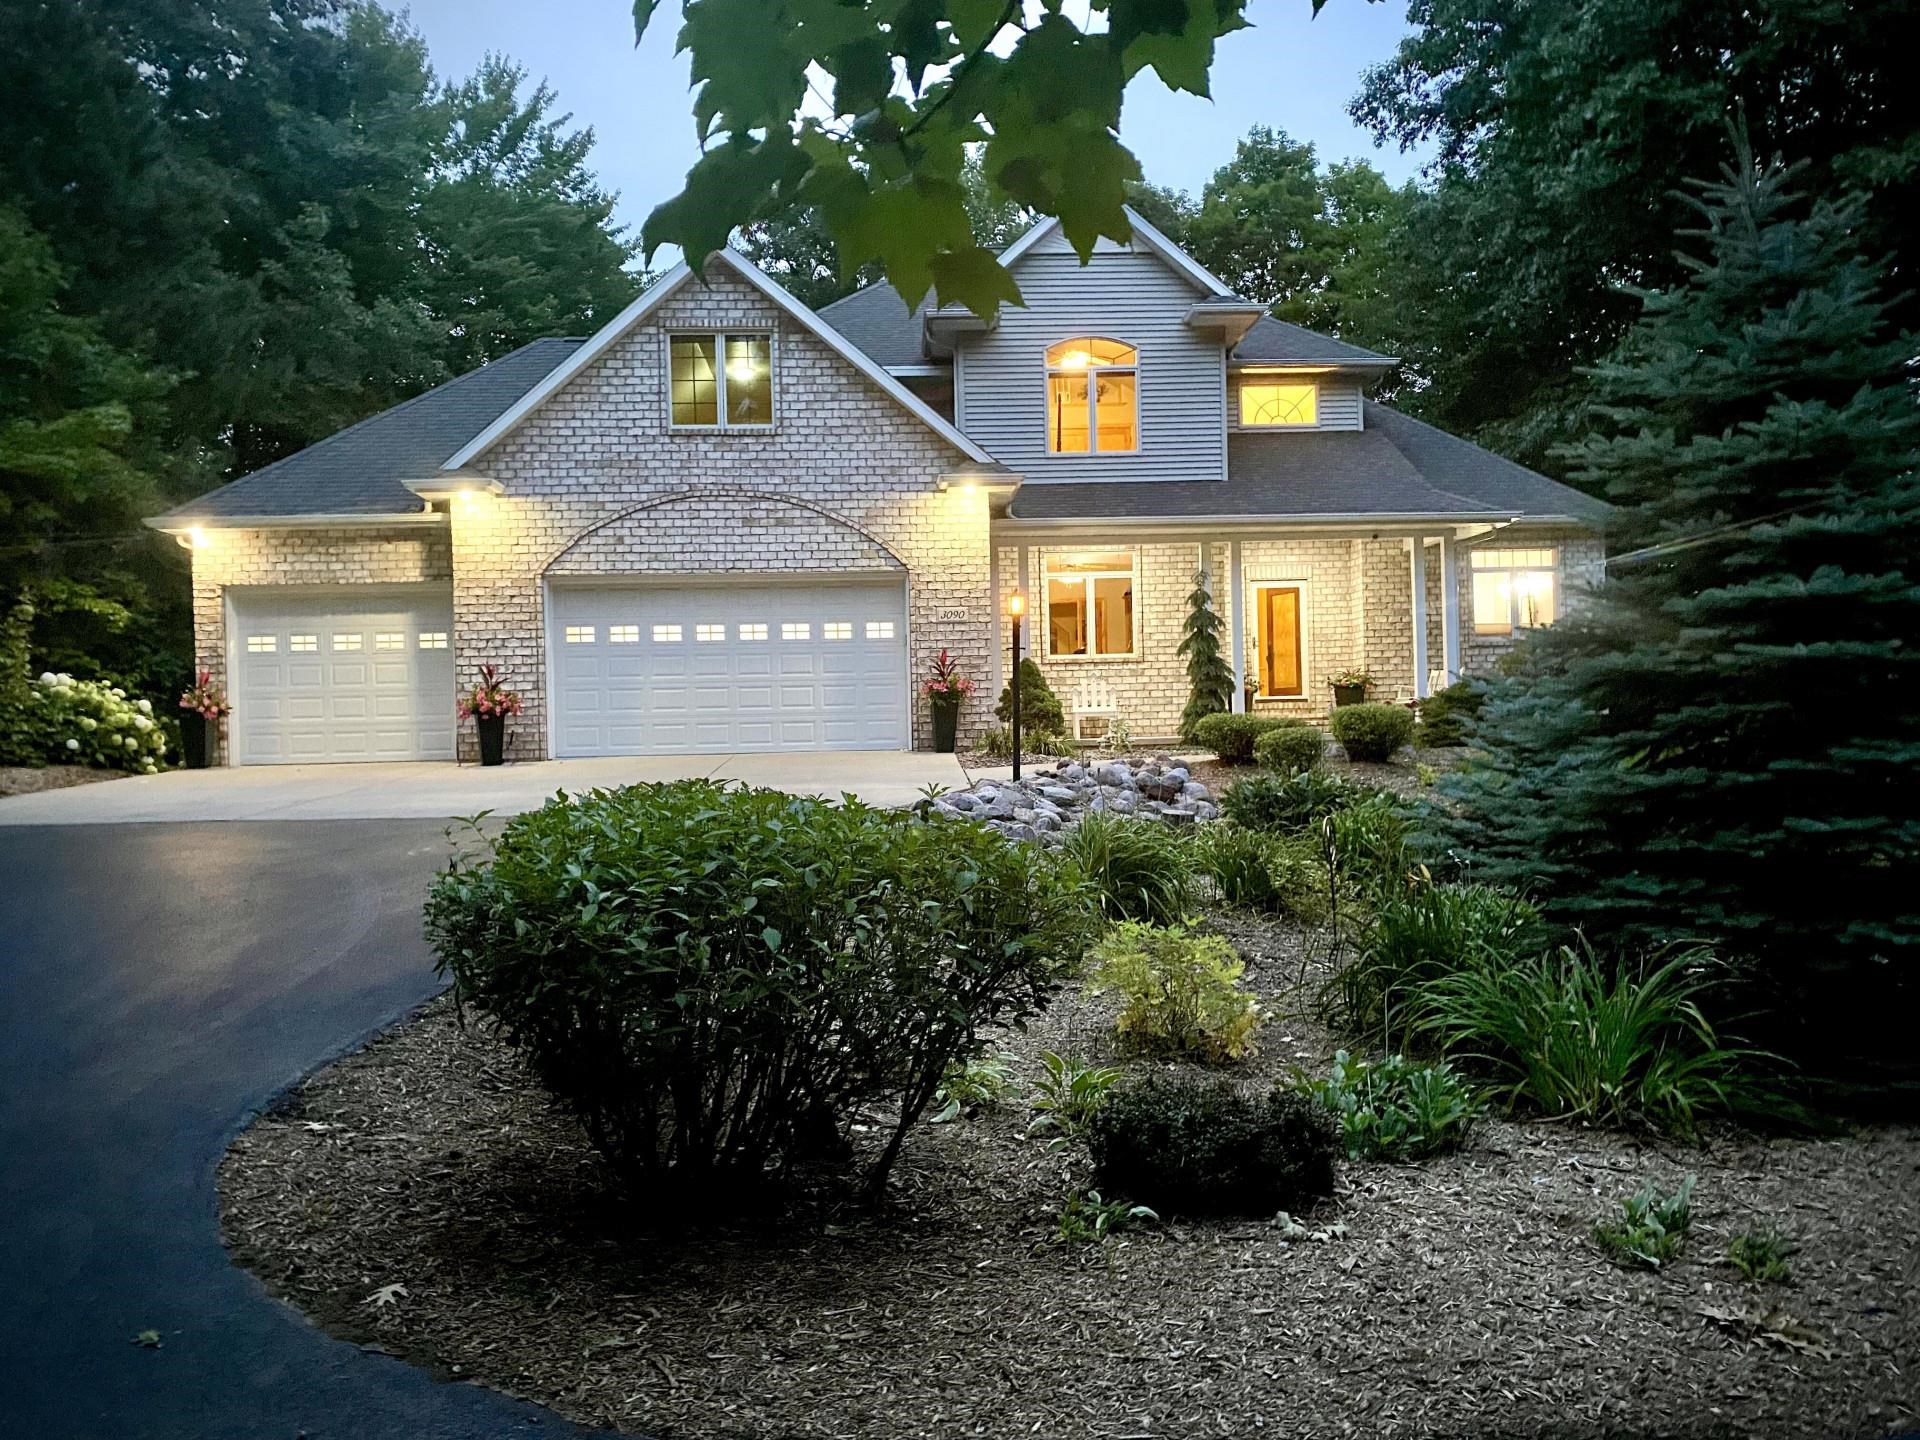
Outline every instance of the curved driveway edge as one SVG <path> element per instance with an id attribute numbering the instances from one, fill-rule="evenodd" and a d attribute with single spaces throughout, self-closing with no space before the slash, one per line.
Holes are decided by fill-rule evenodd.
<path id="1" fill-rule="evenodd" d="M 0 828 L 0 1216 L 0 1431 L 41 1440 L 442 1440 L 587 1434 L 548 1412 L 473 1385 L 440 1383 L 414 1367 L 325 1336 L 229 1262 L 218 1228 L 215 1170 L 230 1140 L 255 1112 L 297 1079 L 438 992 L 419 923 L 423 887 L 448 853 L 441 823 L 312 822 L 297 824 L 147 825 Z M 159 1331 L 159 1349 L 133 1343 L 146 1330 Z"/>

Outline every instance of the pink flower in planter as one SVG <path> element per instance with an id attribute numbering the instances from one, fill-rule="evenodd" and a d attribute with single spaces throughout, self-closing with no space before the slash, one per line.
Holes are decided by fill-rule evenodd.
<path id="1" fill-rule="evenodd" d="M 482 665 L 479 672 L 480 682 L 456 702 L 457 713 L 463 718 L 485 718 L 513 716 L 522 713 L 523 703 L 518 693 L 505 688 L 500 682 L 499 672 L 494 665 Z"/>

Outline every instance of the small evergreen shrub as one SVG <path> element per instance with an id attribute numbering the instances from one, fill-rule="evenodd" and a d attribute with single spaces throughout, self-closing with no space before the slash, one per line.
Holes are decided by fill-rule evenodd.
<path id="1" fill-rule="evenodd" d="M 1472 1055 L 1500 1078 L 1496 1093 L 1544 1112 L 1607 1124 L 1645 1124 L 1686 1138 L 1695 1134 L 1700 1113 L 1748 1108 L 1758 1102 L 1742 1071 L 1767 1057 L 1723 1045 L 1700 1008 L 1718 968 L 1710 951 L 1683 948 L 1648 966 L 1606 964 L 1584 943 L 1517 961 L 1485 949 L 1454 971 L 1420 983 L 1414 1006 L 1426 1034 L 1449 1050 Z"/>
<path id="2" fill-rule="evenodd" d="M 1469 726 L 1485 707 L 1486 695 L 1484 687 L 1470 680 L 1464 680 L 1439 690 L 1418 703 L 1414 743 L 1421 748 L 1459 747 L 1465 744 Z"/>
<path id="3" fill-rule="evenodd" d="M 557 1100 L 576 1115 L 613 1174 L 633 1195 L 667 1202 L 726 1203 L 804 1164 L 849 1164 L 877 1193 L 904 1140 L 990 1024 L 1015 1024 L 1039 1011 L 1082 957 L 1094 920 L 1082 882 L 1039 847 L 1013 844 L 970 822 L 687 780 L 561 797 L 509 821 L 482 853 L 458 858 L 428 892 L 426 930 L 459 1001 L 495 1026 Z M 853 1118 L 880 1107 L 897 1117 L 856 1156 Z"/>
<path id="4" fill-rule="evenodd" d="M 1315 829 L 1327 816 L 1358 803 L 1377 792 L 1315 768 L 1290 776 L 1263 774 L 1238 780 L 1222 792 L 1220 799 L 1222 815 L 1243 828 L 1281 834 L 1300 834 Z"/>
<path id="5" fill-rule="evenodd" d="M 1185 656 L 1190 693 L 1181 718 L 1179 734 L 1187 743 L 1196 743 L 1195 725 L 1205 716 L 1229 711 L 1235 688 L 1234 675 L 1221 649 L 1221 618 L 1214 604 L 1208 573 L 1204 568 L 1194 576 L 1194 587 L 1188 597 L 1188 610 L 1182 641 L 1175 653 Z"/>
<path id="6" fill-rule="evenodd" d="M 1520 961 L 1542 941 L 1536 912 L 1524 899 L 1502 890 L 1475 884 L 1418 884 L 1380 898 L 1369 915 L 1356 958 L 1337 974 L 1333 982 L 1334 1022 L 1350 1034 L 1391 1048 L 1403 1045 L 1429 1022 L 1430 984 L 1467 971 L 1494 973 Z"/>
<path id="7" fill-rule="evenodd" d="M 1387 762 L 1406 744 L 1412 735 L 1415 722 L 1413 714 L 1404 707 L 1372 702 L 1335 708 L 1330 719 L 1330 728 L 1352 762 Z"/>
<path id="8" fill-rule="evenodd" d="M 1325 753 L 1325 736 L 1318 727 L 1300 720 L 1271 730 L 1255 739 L 1252 758 L 1264 769 L 1284 775 L 1290 775 L 1310 770 L 1321 763 Z"/>
<path id="9" fill-rule="evenodd" d="M 1251 764 L 1254 757 L 1254 746 L 1260 737 L 1274 730 L 1303 723 L 1288 717 L 1262 715 L 1245 712 L 1229 712 L 1204 715 L 1193 726 L 1194 742 L 1215 754 L 1223 764 Z"/>
<path id="10" fill-rule="evenodd" d="M 1037 662 L 1030 657 L 1022 657 L 1018 671 L 1021 689 L 1020 708 L 1024 743 L 1027 733 L 1056 735 L 1066 733 L 1067 725 L 1063 707 Z M 1003 688 L 994 712 L 999 720 L 1010 726 L 1013 713 L 1011 680 Z"/>
<path id="11" fill-rule="evenodd" d="M 1459 1147 L 1482 1108 L 1468 1085 L 1447 1063 L 1419 1064 L 1397 1054 L 1378 1061 L 1355 1058 L 1343 1049 L 1336 1053 L 1329 1077 L 1318 1081 L 1299 1075 L 1297 1086 L 1339 1118 L 1346 1155 L 1352 1159 L 1416 1160 Z"/>
<path id="12" fill-rule="evenodd" d="M 1327 907 L 1326 882 L 1319 849 L 1309 838 L 1277 835 L 1225 823 L 1203 826 L 1192 845 L 1197 866 L 1228 904 L 1271 915 L 1313 920 L 1323 917 Z"/>
<path id="13" fill-rule="evenodd" d="M 1195 860 L 1183 835 L 1158 820 L 1097 812 L 1086 814 L 1067 834 L 1055 853 L 1075 867 L 1088 883 L 1102 915 L 1113 921 L 1129 920 L 1164 925 L 1182 921 L 1191 912 L 1196 896 Z"/>
<path id="14" fill-rule="evenodd" d="M 1594 1236 L 1604 1252 L 1617 1263 L 1630 1268 L 1658 1269 L 1676 1259 L 1683 1249 L 1692 1223 L 1690 1200 L 1697 1178 L 1689 1173 L 1672 1193 L 1664 1192 L 1650 1182 L 1621 1202 L 1621 1217 L 1603 1220 L 1595 1224 Z"/>
<path id="15" fill-rule="evenodd" d="M 1257 998 L 1240 987 L 1245 967 L 1230 943 L 1218 935 L 1194 935 L 1184 926 L 1161 927 L 1129 922 L 1117 926 L 1094 950 L 1093 990 L 1118 992 L 1126 1002 L 1115 1026 L 1122 1039 L 1150 1052 L 1180 1055 L 1209 1063 L 1227 1063 L 1241 1059 L 1254 1048 L 1254 1036 L 1264 1017 Z"/>
<path id="16" fill-rule="evenodd" d="M 1340 1132 L 1333 1116 L 1312 1099 L 1282 1088 L 1251 1096 L 1226 1081 L 1157 1074 L 1118 1089 L 1094 1118 L 1087 1136 L 1096 1176 L 1106 1194 L 1123 1194 L 1162 1213 L 1268 1215 L 1280 1210 L 1303 1211 L 1331 1193 Z"/>

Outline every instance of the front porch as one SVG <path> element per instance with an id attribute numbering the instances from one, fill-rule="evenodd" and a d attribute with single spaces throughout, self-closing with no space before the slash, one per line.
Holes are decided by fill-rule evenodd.
<path id="1" fill-rule="evenodd" d="M 1196 575 L 1204 571 L 1222 622 L 1223 651 L 1242 685 L 1251 677 L 1253 709 L 1323 722 L 1333 705 L 1329 676 L 1356 669 L 1370 675 L 1369 699 L 1408 704 L 1470 673 L 1485 673 L 1529 623 L 1549 623 L 1561 604 L 1572 536 L 1516 538 L 1492 527 L 1244 528 L 1221 534 L 1131 531 L 1123 526 L 1039 527 L 1004 521 L 995 531 L 994 582 L 1002 628 L 991 685 L 996 697 L 1009 669 L 1008 599 L 1017 588 L 1029 598 L 1023 652 L 1037 661 L 1072 719 L 1076 696 L 1108 698 L 1136 742 L 1162 741 L 1176 735 L 1189 690 L 1182 640 Z M 1502 627 L 1488 617 L 1503 595 L 1511 610 L 1516 587 L 1530 597 L 1531 609 Z M 1523 554 L 1533 568 L 1517 576 L 1497 568 L 1508 550 Z M 1244 689 L 1235 695 L 1236 710 L 1250 703 Z M 1489 551 L 1480 563 L 1468 559 L 1474 549 Z M 1486 570 L 1476 587 L 1476 563 Z"/>

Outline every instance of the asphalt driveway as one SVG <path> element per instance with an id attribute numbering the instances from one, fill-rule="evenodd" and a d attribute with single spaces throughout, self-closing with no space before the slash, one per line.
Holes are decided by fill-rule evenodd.
<path id="1" fill-rule="evenodd" d="M 232 1134 L 285 1085 L 425 999 L 438 989 L 419 927 L 421 890 L 447 852 L 438 822 L 0 827 L 0 1434 L 44 1440 L 298 1440 L 438 1440 L 442 1437 L 573 1436 L 583 1433 L 539 1409 L 470 1385 L 444 1384 L 405 1364 L 325 1337 L 228 1262 L 217 1228 L 214 1170 Z M 159 1331 L 159 1349 L 133 1343 L 146 1330 Z"/>
<path id="2" fill-rule="evenodd" d="M 930 783 L 957 789 L 969 781 L 954 755 L 895 751 L 743 753 L 522 762 L 492 768 L 432 762 L 227 767 L 139 776 L 0 799 L 0 826 L 243 820 L 450 818 L 480 812 L 510 814 L 536 808 L 560 789 L 571 793 L 649 781 L 705 777 L 834 798 L 849 792 L 874 805 L 900 806 L 912 803 Z"/>

